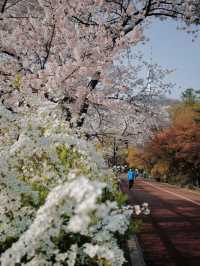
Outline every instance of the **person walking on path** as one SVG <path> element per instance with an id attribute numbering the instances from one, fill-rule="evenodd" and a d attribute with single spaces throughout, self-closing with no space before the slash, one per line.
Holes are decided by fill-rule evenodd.
<path id="1" fill-rule="evenodd" d="M 128 177 L 129 189 L 131 189 L 133 185 L 134 181 L 135 175 L 132 169 L 129 169 L 128 173 Z"/>
<path id="2" fill-rule="evenodd" d="M 136 168 L 134 172 L 135 172 L 135 180 L 137 176 L 138 178 L 139 174 L 139 170 Z"/>

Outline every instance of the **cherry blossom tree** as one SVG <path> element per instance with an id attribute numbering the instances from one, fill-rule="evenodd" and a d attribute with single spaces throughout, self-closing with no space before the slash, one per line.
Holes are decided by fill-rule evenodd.
<path id="1" fill-rule="evenodd" d="M 134 76 L 140 66 L 135 65 L 132 72 L 128 71 L 123 58 L 123 65 L 119 63 L 123 54 L 143 39 L 142 28 L 149 22 L 151 17 L 179 19 L 187 24 L 199 24 L 199 1 L 167 1 L 93 0 L 25 0 L 2 0 L 0 4 L 0 96 L 1 100 L 0 111 L 0 211 L 2 223 L 0 227 L 0 243 L 1 253 L 0 262 L 2 266 L 13 265 L 123 265 L 124 255 L 118 244 L 117 236 L 121 238 L 128 230 L 132 212 L 125 204 L 124 196 L 117 190 L 117 181 L 93 146 L 82 138 L 82 131 L 73 129 L 82 127 L 87 123 L 98 129 L 119 128 L 121 136 L 127 136 L 133 130 L 136 117 L 141 120 L 153 111 L 148 103 L 158 92 L 159 88 L 168 89 L 168 84 L 161 83 L 164 73 L 158 71 L 152 76 L 153 72 L 149 72 L 146 81 Z M 109 114 L 109 121 L 97 127 L 85 118 L 88 113 L 94 114 L 93 108 L 97 106 L 96 117 L 101 105 Z M 153 78 L 155 86 L 150 86 Z M 119 70 L 123 76 L 120 80 L 119 75 Z M 110 126 L 112 120 L 117 124 Z M 135 212 L 140 213 L 138 205 Z M 146 203 L 142 208 L 146 211 Z M 104 111 L 99 115 L 105 115 Z"/>
<path id="2" fill-rule="evenodd" d="M 88 98 L 95 89 L 100 80 L 105 86 L 107 81 L 106 76 L 114 58 L 122 51 L 135 44 L 143 38 L 142 29 L 151 17 L 170 18 L 183 21 L 188 25 L 199 23 L 199 1 L 134 1 L 108 0 L 96 1 L 92 0 L 84 1 L 54 1 L 50 0 L 20 1 L 9 1 L 2 1 L 1 8 L 1 25 L 0 52 L 3 59 L 0 70 L 3 90 L 1 94 L 6 95 L 3 103 L 11 110 L 15 112 L 22 107 L 31 108 L 28 100 L 32 94 L 40 94 L 43 100 L 51 101 L 62 105 L 66 118 L 71 125 L 82 126 L 90 104 Z M 17 106 L 13 106 L 13 102 L 8 103 L 12 95 Z M 9 89 L 5 91 L 5 83 Z"/>
<path id="3" fill-rule="evenodd" d="M 158 65 L 146 62 L 147 61 L 142 60 L 142 56 L 138 56 L 134 56 L 134 60 L 129 60 L 126 64 L 120 65 L 119 61 L 114 67 L 110 68 L 112 75 L 108 74 L 110 78 L 109 83 L 105 88 L 99 88 L 98 92 L 93 92 L 88 98 L 90 102 L 90 108 L 89 108 L 83 129 L 85 131 L 88 138 L 97 137 L 100 141 L 106 138 L 114 137 L 121 138 L 135 145 L 144 143 L 152 133 L 153 130 L 168 122 L 168 111 L 162 106 L 159 103 L 158 97 L 173 88 L 174 84 L 165 80 L 165 77 L 173 71 L 164 70 Z M 143 77 L 145 73 L 148 77 Z M 131 55 L 131 59 L 133 59 L 133 55 Z M 135 62 L 137 62 L 136 67 L 135 66 Z"/>

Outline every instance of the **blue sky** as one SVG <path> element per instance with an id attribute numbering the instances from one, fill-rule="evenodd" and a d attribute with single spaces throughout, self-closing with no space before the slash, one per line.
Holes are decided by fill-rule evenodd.
<path id="1" fill-rule="evenodd" d="M 182 31 L 178 31 L 176 28 L 176 23 L 172 21 L 163 21 L 155 20 L 145 31 L 145 35 L 151 39 L 144 45 L 139 44 L 137 49 L 141 50 L 144 53 L 145 59 L 150 59 L 151 51 L 152 48 L 152 54 L 153 62 L 161 65 L 162 67 L 172 69 L 176 69 L 174 73 L 170 75 L 169 80 L 177 84 L 170 96 L 172 98 L 180 98 L 181 92 L 186 88 L 192 87 L 195 89 L 200 89 L 200 41 L 198 40 L 192 43 L 192 35 Z"/>

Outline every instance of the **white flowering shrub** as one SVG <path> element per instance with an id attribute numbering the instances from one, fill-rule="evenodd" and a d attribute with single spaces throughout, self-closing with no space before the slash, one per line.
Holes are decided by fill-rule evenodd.
<path id="1" fill-rule="evenodd" d="M 2 254 L 0 260 L 2 266 L 23 265 L 121 265 L 125 262 L 123 253 L 118 244 L 118 239 L 127 231 L 132 213 L 131 209 L 123 207 L 124 198 L 117 188 L 117 183 L 112 173 L 108 170 L 101 157 L 90 144 L 73 133 L 62 119 L 61 112 L 55 104 L 47 104 L 33 114 L 17 114 L 16 117 L 10 115 L 8 111 L 1 109 L 2 129 L 7 136 L 0 141 L 0 198 L 1 202 L 0 211 L 0 250 Z"/>

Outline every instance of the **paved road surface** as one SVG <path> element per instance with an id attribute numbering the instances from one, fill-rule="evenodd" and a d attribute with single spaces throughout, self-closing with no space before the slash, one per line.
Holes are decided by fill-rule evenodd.
<path id="1" fill-rule="evenodd" d="M 122 179 L 121 186 L 124 192 L 128 193 L 130 204 L 136 204 L 146 202 L 150 203 L 151 215 L 143 218 L 144 223 L 141 231 L 138 235 L 139 242 L 144 254 L 147 266 L 200 266 L 200 193 L 178 188 L 165 184 L 163 184 L 136 179 L 135 187 L 130 191 L 128 191 L 126 180 Z"/>

